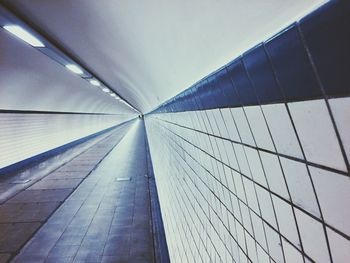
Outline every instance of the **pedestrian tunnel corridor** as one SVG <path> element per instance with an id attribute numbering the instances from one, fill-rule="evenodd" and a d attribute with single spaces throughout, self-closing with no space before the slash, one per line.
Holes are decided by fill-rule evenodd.
<path id="1" fill-rule="evenodd" d="M 163 1 L 69 0 L 52 1 L 36 0 L 2 0 L 0 4 L 0 263 L 93 262 L 165 263 L 169 262 L 258 263 L 349 263 L 350 253 L 350 2 L 346 0 L 272 0 L 264 1 L 222 0 Z"/>
<path id="2" fill-rule="evenodd" d="M 3 200 L 1 207 L 1 222 L 0 227 L 2 235 L 0 246 L 3 250 L 13 253 L 20 252 L 13 262 L 69 262 L 73 260 L 87 262 L 113 261 L 118 262 L 154 262 L 151 217 L 150 196 L 147 167 L 144 127 L 140 120 L 119 128 L 100 140 L 46 176 L 32 179 L 41 168 L 35 169 L 25 179 L 29 187 L 22 189 Z M 10 178 L 1 184 L 16 184 L 15 178 Z M 46 170 L 53 164 L 47 164 Z"/>

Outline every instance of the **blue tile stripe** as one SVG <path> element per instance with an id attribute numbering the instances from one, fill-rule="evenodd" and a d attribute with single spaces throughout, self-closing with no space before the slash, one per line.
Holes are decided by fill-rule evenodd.
<path id="1" fill-rule="evenodd" d="M 161 105 L 150 113 L 172 112 L 255 105 L 313 99 L 346 96 L 350 95 L 350 1 L 344 0 L 334 0 L 325 4 L 299 21 L 294 23 L 266 41 L 259 44 L 231 62 L 218 71 L 210 75 Z"/>

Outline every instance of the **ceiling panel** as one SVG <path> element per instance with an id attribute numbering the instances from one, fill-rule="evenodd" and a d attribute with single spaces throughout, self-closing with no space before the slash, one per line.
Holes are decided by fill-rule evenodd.
<path id="1" fill-rule="evenodd" d="M 59 64 L 29 45 L 0 28 L 0 110 L 26 110 L 49 111 L 72 112 L 99 113 L 132 113 L 129 108 L 118 102 L 98 88 L 93 86 L 79 76 L 72 73 Z"/>

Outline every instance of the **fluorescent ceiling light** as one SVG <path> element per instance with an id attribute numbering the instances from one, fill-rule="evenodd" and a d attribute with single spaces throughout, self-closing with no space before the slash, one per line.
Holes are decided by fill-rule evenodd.
<path id="1" fill-rule="evenodd" d="M 67 64 L 65 67 L 71 71 L 77 74 L 82 75 L 84 73 L 81 68 L 74 64 Z"/>
<path id="2" fill-rule="evenodd" d="M 99 81 L 95 79 L 92 79 L 89 81 L 91 85 L 92 84 L 94 86 L 98 86 L 96 87 L 100 86 L 100 82 Z"/>
<path id="3" fill-rule="evenodd" d="M 42 42 L 37 38 L 21 27 L 16 25 L 7 25 L 3 26 L 4 29 L 16 36 L 24 41 L 34 47 L 45 47 L 44 43 Z"/>
<path id="4" fill-rule="evenodd" d="M 109 94 L 113 97 L 116 97 L 116 94 Z"/>
<path id="5" fill-rule="evenodd" d="M 103 91 L 107 93 L 109 93 L 111 91 L 107 88 L 102 88 Z"/>

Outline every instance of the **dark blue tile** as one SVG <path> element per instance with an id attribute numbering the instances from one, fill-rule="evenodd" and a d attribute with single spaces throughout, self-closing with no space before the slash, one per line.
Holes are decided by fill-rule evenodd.
<path id="1" fill-rule="evenodd" d="M 228 73 L 233 83 L 234 87 L 236 90 L 240 101 L 242 105 L 254 105 L 258 104 L 258 101 L 254 90 L 248 77 L 245 69 L 240 58 L 231 63 L 227 68 Z"/>
<path id="2" fill-rule="evenodd" d="M 193 88 L 192 87 L 188 90 L 187 99 L 187 106 L 189 110 L 196 110 L 198 109 L 198 105 L 196 103 L 193 92 Z"/>
<path id="3" fill-rule="evenodd" d="M 202 104 L 204 105 L 206 109 L 211 109 L 221 107 L 222 103 L 222 95 L 221 90 L 216 87 L 215 84 L 216 80 L 215 76 L 210 76 L 207 80 L 203 81 L 203 85 L 200 89 L 200 96 Z"/>
<path id="4" fill-rule="evenodd" d="M 192 99 L 192 94 L 191 89 L 188 89 L 183 92 L 183 103 L 184 111 L 187 111 L 192 109 L 193 108 L 191 97 Z"/>
<path id="5" fill-rule="evenodd" d="M 192 91 L 192 95 L 194 100 L 195 106 L 196 104 L 196 109 L 200 110 L 204 109 L 204 107 L 201 102 L 199 98 L 199 92 L 200 84 L 197 84 L 193 86 Z"/>
<path id="6" fill-rule="evenodd" d="M 246 68 L 255 89 L 257 95 L 261 104 L 269 103 L 274 102 L 278 102 L 283 100 L 283 96 L 280 89 L 278 85 L 270 63 L 263 45 L 260 44 L 243 55 L 243 62 Z"/>
<path id="7" fill-rule="evenodd" d="M 220 88 L 217 84 L 217 80 L 216 75 L 213 75 L 207 78 L 208 85 L 206 91 L 207 97 L 208 95 L 209 104 L 210 104 L 209 108 L 213 109 L 214 108 L 218 108 L 223 107 L 225 106 L 224 97 Z"/>
<path id="8" fill-rule="evenodd" d="M 210 95 L 205 91 L 209 90 L 209 86 L 206 80 L 204 80 L 197 84 L 195 89 L 196 89 L 195 93 L 194 93 L 200 106 L 200 109 L 208 109 L 210 106 Z"/>
<path id="9" fill-rule="evenodd" d="M 186 111 L 186 103 L 185 99 L 186 101 L 185 93 L 180 93 L 179 98 L 177 100 L 178 105 L 179 103 L 179 107 L 181 111 Z"/>
<path id="10" fill-rule="evenodd" d="M 322 96 L 321 90 L 318 84 L 307 54 L 306 50 L 303 44 L 299 33 L 295 23 L 283 32 L 267 42 L 265 45 L 267 51 L 271 59 L 277 77 L 285 94 L 286 99 L 289 101 L 300 99 L 316 98 Z"/>
<path id="11" fill-rule="evenodd" d="M 224 68 L 214 75 L 216 75 L 216 82 L 215 84 L 216 88 L 220 89 L 222 96 L 222 107 L 234 107 L 240 105 L 240 103 L 237 92 L 233 86 L 232 82 L 226 68 Z"/>
<path id="12" fill-rule="evenodd" d="M 319 74 L 320 79 L 324 87 L 326 94 L 333 96 L 350 94 L 350 1 L 332 1 L 326 4 L 300 21 L 300 27 L 313 60 Z"/>
<path id="13" fill-rule="evenodd" d="M 231 79 L 228 73 L 226 68 L 224 68 L 219 71 L 215 73 L 215 78 L 214 80 L 211 76 L 208 80 L 212 79 L 210 83 L 212 84 L 212 93 L 215 97 L 216 104 L 217 108 L 230 107 L 240 105 L 236 91 L 233 86 Z"/>
<path id="14" fill-rule="evenodd" d="M 178 94 L 173 100 L 173 104 L 175 108 L 175 111 L 182 111 L 181 103 L 179 103 L 180 98 L 180 94 Z"/>

